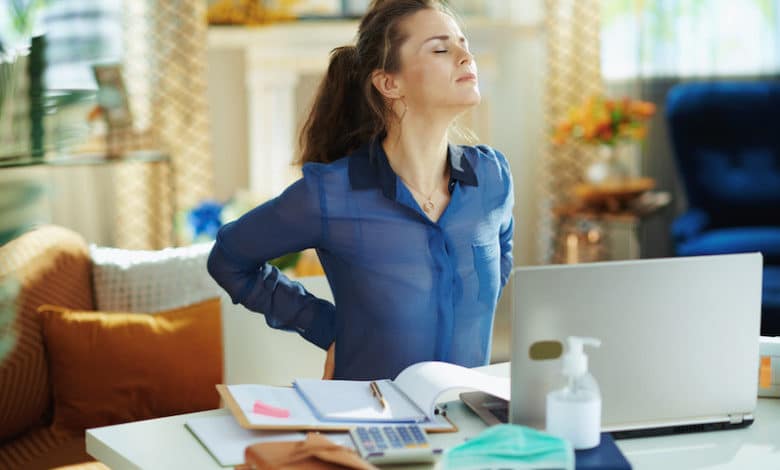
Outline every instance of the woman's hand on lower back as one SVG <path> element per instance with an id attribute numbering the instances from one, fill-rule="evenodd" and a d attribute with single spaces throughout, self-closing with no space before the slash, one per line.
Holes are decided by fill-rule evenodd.
<path id="1" fill-rule="evenodd" d="M 327 352 L 324 368 L 323 379 L 328 380 L 332 379 L 334 375 L 335 367 L 335 342 L 330 345 Z"/>

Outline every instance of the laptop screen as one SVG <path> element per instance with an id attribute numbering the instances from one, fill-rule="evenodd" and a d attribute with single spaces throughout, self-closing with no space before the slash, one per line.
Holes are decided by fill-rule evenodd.
<path id="1" fill-rule="evenodd" d="M 602 423 L 604 430 L 630 430 L 718 422 L 739 422 L 755 409 L 757 394 L 757 364 L 760 315 L 762 262 L 760 253 L 515 268 L 513 273 L 512 340 L 512 391 L 510 416 L 512 422 L 543 428 L 546 393 L 562 386 L 560 359 L 531 359 L 529 352 L 534 344 L 541 341 L 564 341 L 569 336 L 595 337 L 601 340 L 601 347 L 588 350 L 590 370 L 601 388 L 602 402 Z"/>

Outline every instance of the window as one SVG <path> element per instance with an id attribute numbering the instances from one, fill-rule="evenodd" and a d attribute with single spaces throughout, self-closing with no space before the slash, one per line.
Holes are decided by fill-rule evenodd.
<path id="1" fill-rule="evenodd" d="M 635 77 L 683 77 L 725 75 L 757 75 L 777 73 L 780 69 L 780 0 L 602 0 L 602 70 L 606 80 L 617 80 Z"/>
<path id="2" fill-rule="evenodd" d="M 46 74 L 45 79 L 46 88 L 62 90 L 95 89 L 96 86 L 91 67 L 95 63 L 120 61 L 122 53 L 122 0 L 52 0 L 44 3 L 34 0 L 0 0 L 0 11 L 9 13 L 0 15 L 0 44 L 7 54 L 29 48 L 30 36 L 44 33 L 45 37 Z"/>

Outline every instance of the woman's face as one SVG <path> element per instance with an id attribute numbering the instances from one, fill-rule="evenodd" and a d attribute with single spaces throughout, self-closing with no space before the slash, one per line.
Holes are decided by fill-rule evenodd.
<path id="1" fill-rule="evenodd" d="M 401 87 L 401 93 L 409 109 L 453 108 L 457 112 L 478 104 L 481 98 L 478 84 L 476 63 L 468 48 L 468 43 L 457 24 L 449 15 L 433 9 L 426 9 L 418 12 L 406 19 L 401 25 L 408 38 L 400 48 L 401 69 L 395 75 Z"/>

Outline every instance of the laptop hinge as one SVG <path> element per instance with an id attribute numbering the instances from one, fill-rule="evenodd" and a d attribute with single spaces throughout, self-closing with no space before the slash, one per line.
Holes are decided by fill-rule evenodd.
<path id="1" fill-rule="evenodd" d="M 738 424 L 742 423 L 743 419 L 743 415 L 739 414 L 730 414 L 732 415 L 728 415 L 730 424 Z"/>

